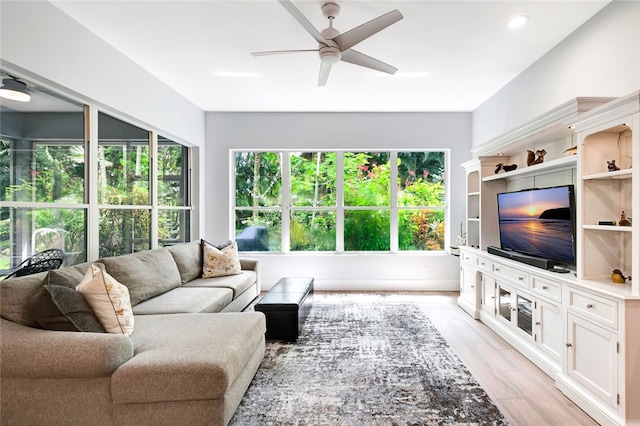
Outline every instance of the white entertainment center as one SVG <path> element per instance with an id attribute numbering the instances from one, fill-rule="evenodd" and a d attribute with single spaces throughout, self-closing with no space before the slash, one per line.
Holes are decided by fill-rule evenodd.
<path id="1" fill-rule="evenodd" d="M 640 212 L 640 91 L 621 98 L 577 98 L 560 106 L 538 118 L 473 150 L 473 159 L 463 164 L 467 175 L 466 244 L 460 251 L 460 289 L 459 306 L 493 330 L 555 380 L 556 385 L 563 393 L 597 421 L 605 425 L 640 425 L 640 275 L 640 217 Z M 488 246 L 500 247 L 498 222 L 497 193 L 544 187 L 574 184 L 576 196 L 576 266 L 570 273 L 561 274 L 488 253 Z M 527 166 L 527 151 L 546 150 L 543 163 Z M 612 282 L 611 274 L 614 268 L 633 278 L 621 284 Z M 494 173 L 498 163 L 518 166 L 514 171 Z M 623 211 L 631 226 L 620 226 L 620 217 Z M 619 170 L 607 168 L 610 160 L 614 160 Z"/>

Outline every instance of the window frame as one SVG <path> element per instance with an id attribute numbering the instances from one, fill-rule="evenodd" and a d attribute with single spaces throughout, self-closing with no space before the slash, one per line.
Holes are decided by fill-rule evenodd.
<path id="1" fill-rule="evenodd" d="M 451 153 L 449 148 L 437 149 L 390 149 L 372 148 L 359 150 L 349 149 L 236 149 L 229 149 L 230 167 L 230 234 L 231 238 L 236 235 L 235 220 L 237 210 L 281 211 L 281 249 L 278 251 L 250 252 L 245 253 L 276 254 L 378 254 L 382 253 L 399 254 L 407 253 L 436 254 L 448 253 L 450 233 L 450 181 L 447 177 L 444 182 L 444 198 L 442 206 L 398 206 L 398 192 L 390 187 L 390 202 L 388 206 L 344 206 L 344 158 L 342 154 L 347 152 L 366 153 L 389 153 L 390 171 L 390 182 L 397 182 L 398 176 L 398 169 L 397 165 L 398 153 L 405 152 L 442 152 L 444 156 L 444 175 L 448 176 L 450 168 L 450 161 Z M 265 152 L 280 153 L 281 181 L 282 192 L 281 199 L 281 206 L 257 207 L 236 207 L 235 158 L 237 152 Z M 336 152 L 336 206 L 291 206 L 291 183 L 290 154 L 298 152 L 326 153 L 331 152 Z M 390 212 L 390 249 L 383 251 L 346 251 L 344 241 L 344 224 L 345 212 L 352 211 L 366 211 L 385 210 Z M 444 244 L 441 250 L 399 250 L 399 214 L 400 210 L 439 210 L 444 212 Z M 296 211 L 316 211 L 320 212 L 335 211 L 336 223 L 336 249 L 332 251 L 308 250 L 290 250 L 290 223 L 291 213 Z"/>

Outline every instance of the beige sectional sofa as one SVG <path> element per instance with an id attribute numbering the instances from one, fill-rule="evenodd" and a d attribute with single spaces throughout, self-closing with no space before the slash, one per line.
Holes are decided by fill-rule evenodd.
<path id="1" fill-rule="evenodd" d="M 99 260 L 106 272 L 129 289 L 135 323 L 132 335 L 90 332 L 54 331 L 40 328 L 28 303 L 54 275 L 57 284 L 75 286 L 80 282 L 90 263 L 63 268 L 51 275 L 44 273 L 0 281 L 0 380 L 0 422 L 4 425 L 146 425 L 184 424 L 195 425 L 224 425 L 231 419 L 264 356 L 265 317 L 261 312 L 241 312 L 260 292 L 258 260 L 241 259 L 242 272 L 238 275 L 201 279 L 202 259 L 199 241 L 165 248 Z"/>

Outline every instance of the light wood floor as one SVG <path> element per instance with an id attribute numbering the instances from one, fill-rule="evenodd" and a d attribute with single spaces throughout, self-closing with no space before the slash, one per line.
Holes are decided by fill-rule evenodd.
<path id="1" fill-rule="evenodd" d="M 421 304 L 430 319 L 450 345 L 455 349 L 462 360 L 512 426 L 568 426 L 599 425 L 595 421 L 567 398 L 556 388 L 552 379 L 481 322 L 474 319 L 456 305 L 457 292 L 414 292 L 405 294 Z"/>
<path id="2" fill-rule="evenodd" d="M 554 425 L 570 426 L 575 425 L 598 425 L 595 421 L 567 398 L 556 388 L 552 379 L 536 366 L 514 349 L 480 321 L 475 320 L 456 305 L 457 293 L 419 293 L 425 310 L 431 320 L 452 347 L 456 350 L 463 361 L 503 414 L 512 425 L 529 425 L 533 426 Z"/>

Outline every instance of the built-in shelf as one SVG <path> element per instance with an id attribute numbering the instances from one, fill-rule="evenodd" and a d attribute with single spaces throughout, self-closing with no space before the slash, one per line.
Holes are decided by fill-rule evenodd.
<path id="1" fill-rule="evenodd" d="M 582 228 L 585 229 L 602 231 L 625 232 L 632 232 L 633 228 L 629 226 L 623 226 L 601 225 L 583 225 Z"/>
<path id="2" fill-rule="evenodd" d="M 466 219 L 470 222 L 479 222 L 480 220 L 480 218 L 468 218 Z"/>
<path id="3" fill-rule="evenodd" d="M 468 196 L 479 196 L 480 194 L 480 192 L 470 192 L 469 191 Z"/>
<path id="4" fill-rule="evenodd" d="M 633 173 L 633 169 L 626 169 L 610 172 L 606 172 L 594 174 L 586 175 L 581 178 L 584 180 L 594 180 L 617 179 L 630 179 Z"/>
<path id="5" fill-rule="evenodd" d="M 500 173 L 490 176 L 483 177 L 482 180 L 484 182 L 504 179 L 506 180 L 518 177 L 522 177 L 538 175 L 547 172 L 565 170 L 575 168 L 577 163 L 577 159 L 575 155 L 559 158 L 523 168 L 508 172 Z"/>

